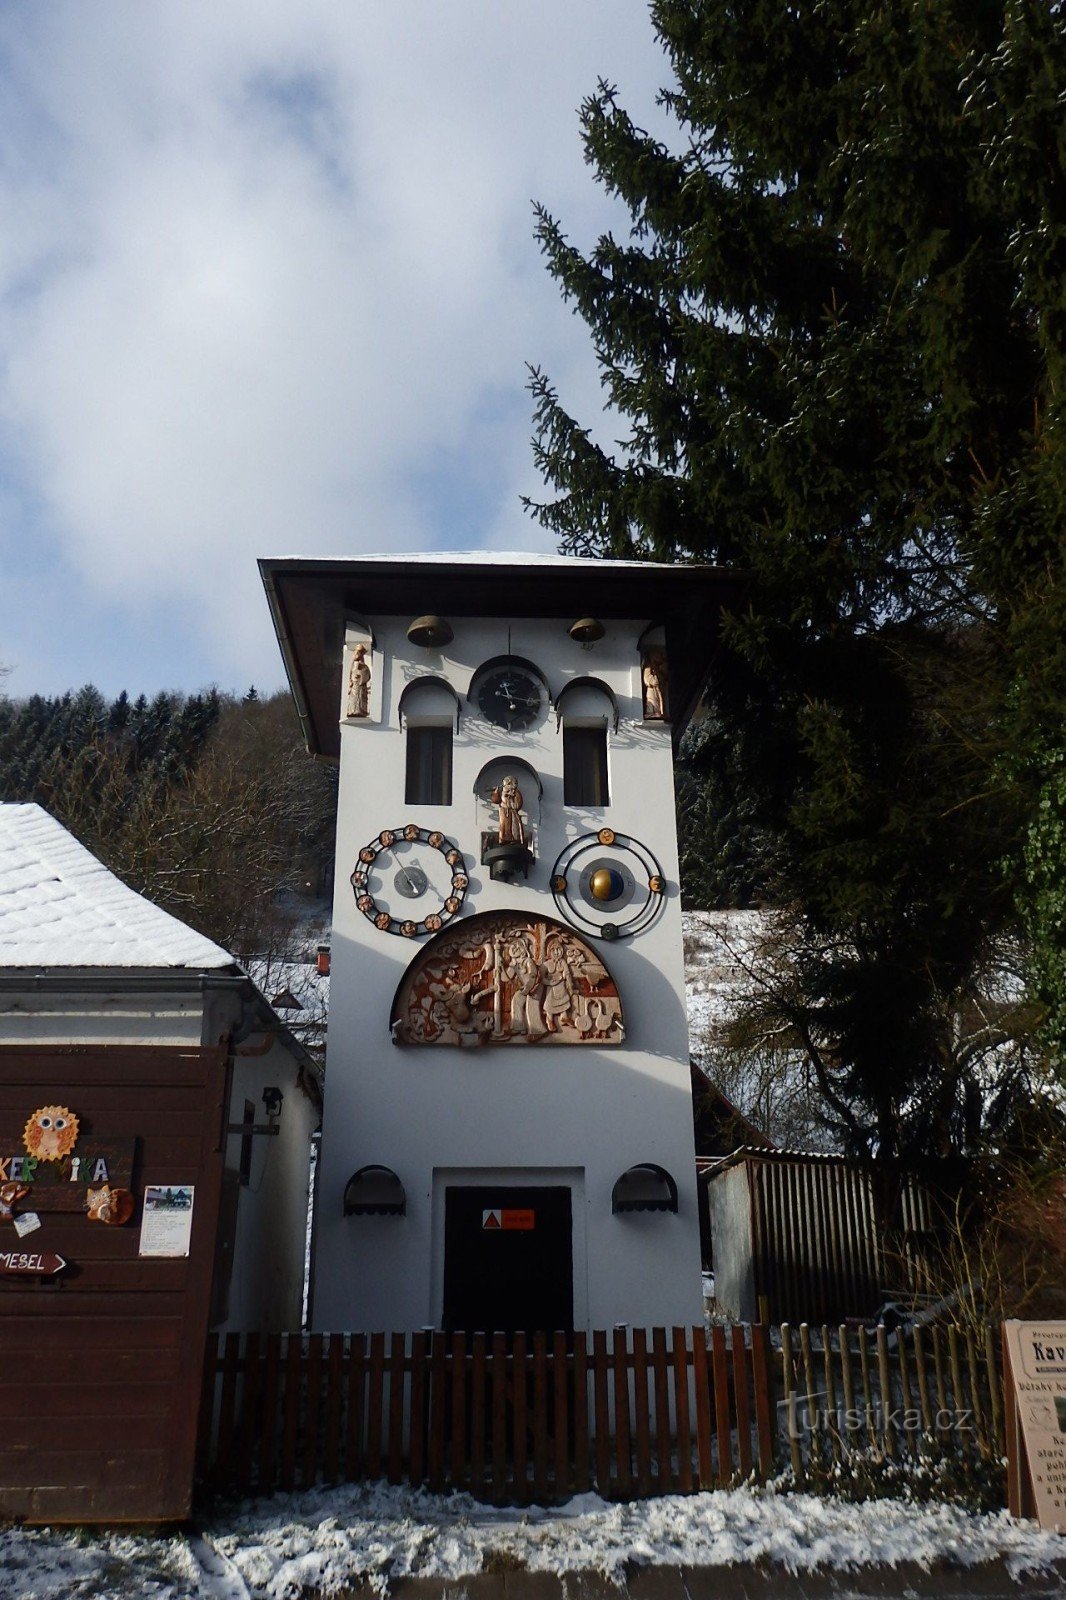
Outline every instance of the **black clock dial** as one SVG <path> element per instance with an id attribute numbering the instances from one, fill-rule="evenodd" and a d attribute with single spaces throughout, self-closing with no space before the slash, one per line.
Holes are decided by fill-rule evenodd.
<path id="1" fill-rule="evenodd" d="M 427 891 L 428 881 L 426 872 L 419 865 L 412 864 L 398 867 L 394 879 L 394 884 L 397 891 L 406 898 L 417 899 Z"/>
<path id="2" fill-rule="evenodd" d="M 511 731 L 516 731 L 529 727 L 540 714 L 542 703 L 542 688 L 531 675 L 519 667 L 503 666 L 486 675 L 478 690 L 478 705 L 483 715 L 492 723 Z"/>

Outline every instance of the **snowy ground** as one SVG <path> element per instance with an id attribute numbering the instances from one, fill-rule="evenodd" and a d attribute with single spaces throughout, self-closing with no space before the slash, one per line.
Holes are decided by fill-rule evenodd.
<path id="1" fill-rule="evenodd" d="M 1015 1578 L 1041 1572 L 1066 1555 L 1066 1540 L 1000 1514 L 977 1516 L 943 1504 L 921 1507 L 889 1499 L 857 1505 L 809 1496 L 742 1490 L 610 1506 L 589 1494 L 556 1511 L 496 1511 L 459 1494 L 447 1497 L 375 1485 L 280 1497 L 220 1517 L 193 1535 L 157 1536 L 0 1528 L 0 1590 L 5 1600 L 250 1600 L 294 1600 L 298 1596 L 333 1593 L 366 1579 L 384 1594 L 390 1580 L 403 1577 L 458 1578 L 489 1570 L 598 1573 L 621 1581 L 627 1568 L 644 1565 L 717 1567 L 755 1563 L 794 1572 L 892 1567 L 904 1562 L 932 1568 L 946 1562 L 968 1567 L 1002 1558 Z"/>

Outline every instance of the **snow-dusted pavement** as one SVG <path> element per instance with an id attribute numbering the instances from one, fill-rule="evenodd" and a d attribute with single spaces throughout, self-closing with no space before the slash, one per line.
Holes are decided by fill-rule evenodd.
<path id="1" fill-rule="evenodd" d="M 521 1592 L 520 1574 L 596 1574 L 621 1584 L 646 1568 L 734 1570 L 739 1565 L 760 1576 L 764 1592 L 770 1592 L 775 1570 L 790 1593 L 795 1582 L 818 1572 L 852 1573 L 858 1581 L 878 1568 L 878 1592 L 905 1594 L 909 1586 L 902 1572 L 897 1589 L 891 1568 L 938 1570 L 953 1595 L 967 1592 L 959 1571 L 998 1561 L 999 1589 L 1034 1579 L 1046 1594 L 1058 1587 L 1048 1576 L 1066 1555 L 1066 1540 L 1000 1514 L 977 1516 L 943 1504 L 921 1507 L 891 1499 L 860 1504 L 747 1489 L 616 1505 L 586 1495 L 557 1510 L 493 1511 L 462 1495 L 443 1497 L 396 1488 L 355 1486 L 260 1502 L 219 1516 L 196 1532 L 152 1537 L 137 1534 L 9 1528 L 0 1530 L 0 1594 L 7 1600 L 244 1600 L 285 1600 L 370 1586 L 381 1592 L 407 1578 L 453 1580 L 478 1574 L 506 1574 L 508 1593 Z"/>

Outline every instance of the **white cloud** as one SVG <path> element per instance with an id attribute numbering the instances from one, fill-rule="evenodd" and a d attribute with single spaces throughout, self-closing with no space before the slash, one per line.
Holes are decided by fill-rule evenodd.
<path id="1" fill-rule="evenodd" d="M 533 244 L 530 198 L 542 199 L 585 239 L 612 215 L 582 160 L 575 107 L 601 74 L 619 79 L 626 103 L 645 116 L 666 70 L 639 0 L 454 1 L 448 6 L 390 0 L 225 0 L 110 0 L 102 6 L 61 0 L 44 8 L 7 8 L 0 25 L 9 91 L 1 117 L 0 204 L 7 220 L 0 256 L 0 443 L 7 479 L 6 562 L 15 569 L 0 627 L 20 644 L 16 690 L 47 661 L 58 682 L 108 678 L 106 638 L 81 636 L 78 659 L 29 646 L 23 596 L 36 587 L 51 608 L 129 617 L 131 633 L 158 614 L 162 652 L 172 623 L 185 639 L 181 671 L 202 660 L 196 680 L 276 679 L 276 654 L 254 568 L 256 555 L 545 541 L 517 507 L 518 488 L 534 488 L 524 362 L 544 362 L 587 419 L 599 396 L 584 329 L 562 304 Z"/>

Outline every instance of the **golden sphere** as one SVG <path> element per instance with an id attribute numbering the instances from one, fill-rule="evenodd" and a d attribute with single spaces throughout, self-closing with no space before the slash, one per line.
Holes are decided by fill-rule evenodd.
<path id="1" fill-rule="evenodd" d="M 589 889 L 594 898 L 600 901 L 609 901 L 617 897 L 619 890 L 619 875 L 609 868 L 603 867 L 594 871 L 589 880 Z"/>

